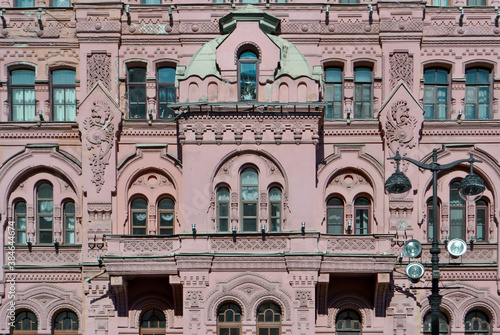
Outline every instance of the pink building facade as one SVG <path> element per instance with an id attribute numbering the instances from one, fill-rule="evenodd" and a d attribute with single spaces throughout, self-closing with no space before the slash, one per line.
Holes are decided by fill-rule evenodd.
<path id="1" fill-rule="evenodd" d="M 0 334 L 187 334 L 230 335 L 377 334 L 412 335 L 429 333 L 430 252 L 433 210 L 438 210 L 441 287 L 441 334 L 500 334 L 499 240 L 500 130 L 498 102 L 500 95 L 500 0 L 377 1 L 223 1 L 114 1 L 0 0 L 0 215 L 4 232 L 0 292 Z M 390 158 L 396 154 L 428 164 L 435 148 L 440 165 L 472 156 L 482 162 L 474 164 L 474 172 L 485 180 L 486 190 L 478 201 L 463 201 L 458 195 L 458 183 L 470 172 L 466 163 L 438 174 L 438 208 L 432 209 L 432 173 L 402 161 L 401 169 L 413 184 L 411 190 L 401 195 L 385 195 L 384 183 L 397 167 Z M 411 238 L 422 242 L 425 274 L 417 284 L 410 283 L 404 268 L 413 260 L 401 254 L 403 244 Z M 447 241 L 458 237 L 468 243 L 465 255 L 453 259 L 444 248 Z"/>

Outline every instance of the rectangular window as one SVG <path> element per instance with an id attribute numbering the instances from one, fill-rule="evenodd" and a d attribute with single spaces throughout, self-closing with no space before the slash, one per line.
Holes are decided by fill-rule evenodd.
<path id="1" fill-rule="evenodd" d="M 72 122 L 76 121 L 76 91 L 75 87 L 76 77 L 76 72 L 73 70 L 57 70 L 52 72 L 51 84 L 52 96 L 53 120 L 56 121 L 68 121 Z"/>
<path id="2" fill-rule="evenodd" d="M 325 117 L 327 119 L 338 119 L 342 118 L 342 100 L 343 96 L 342 83 L 342 68 L 338 67 L 327 67 L 325 70 L 324 101 L 329 103 L 326 108 Z"/>
<path id="3" fill-rule="evenodd" d="M 64 243 L 67 244 L 75 244 L 75 204 L 72 202 L 67 202 L 64 206 L 64 232 L 65 236 Z"/>
<path id="4" fill-rule="evenodd" d="M 16 243 L 19 244 L 25 244 L 27 241 L 27 232 L 26 209 L 26 203 L 24 202 L 18 202 L 15 206 L 15 211 L 16 233 Z"/>
<path id="5" fill-rule="evenodd" d="M 372 72 L 371 68 L 365 67 L 359 67 L 355 69 L 354 84 L 354 117 L 357 119 L 373 119 L 372 112 Z"/>
<path id="6" fill-rule="evenodd" d="M 465 119 L 487 119 L 491 116 L 489 114 L 490 106 L 490 70 L 483 68 L 471 68 L 466 70 L 466 81 L 465 104 Z"/>
<path id="7" fill-rule="evenodd" d="M 38 186 L 37 197 L 37 211 L 38 233 L 38 243 L 43 244 L 49 244 L 53 243 L 52 239 L 53 235 L 53 190 L 51 185 L 45 183 Z"/>
<path id="8" fill-rule="evenodd" d="M 359 3 L 359 0 L 340 0 L 339 3 L 344 4 L 355 4 Z"/>
<path id="9" fill-rule="evenodd" d="M 448 89 L 449 91 L 448 79 L 449 75 L 447 70 L 436 68 L 424 70 L 424 108 L 425 112 L 424 117 L 426 119 L 445 119 L 449 116 L 447 114 L 448 106 Z"/>
<path id="10" fill-rule="evenodd" d="M 169 103 L 175 103 L 176 99 L 175 82 L 175 68 L 166 67 L 158 69 L 157 78 L 157 82 L 158 110 L 158 117 L 162 119 L 167 118 L 175 118 L 174 110 L 170 107 L 169 108 Z"/>
<path id="11" fill-rule="evenodd" d="M 51 4 L 53 8 L 54 7 L 70 7 L 71 5 L 70 0 L 52 0 Z"/>
<path id="12" fill-rule="evenodd" d="M 34 0 L 14 0 L 15 2 L 15 7 L 34 7 L 35 5 Z"/>
<path id="13" fill-rule="evenodd" d="M 435 6 L 449 6 L 449 1 L 447 0 L 432 0 L 432 5 Z"/>
<path id="14" fill-rule="evenodd" d="M 129 104 L 129 119 L 146 119 L 146 68 L 135 67 L 128 70 L 128 82 Z"/>
<path id="15" fill-rule="evenodd" d="M 10 82 L 11 121 L 35 121 L 36 104 L 35 95 L 35 71 L 24 69 L 11 71 Z"/>
<path id="16" fill-rule="evenodd" d="M 218 190 L 217 197 L 217 209 L 218 227 L 218 231 L 223 232 L 228 232 L 229 230 L 229 192 L 227 188 L 222 188 Z"/>
<path id="17" fill-rule="evenodd" d="M 157 4 L 161 4 L 161 0 L 142 0 L 141 3 L 144 4 L 153 5 Z"/>
<path id="18" fill-rule="evenodd" d="M 453 182 L 450 188 L 450 215 L 449 219 L 450 223 L 450 240 L 455 238 L 459 238 L 465 240 L 465 225 L 466 213 L 465 202 L 460 196 L 458 190 L 459 182 Z"/>
<path id="19" fill-rule="evenodd" d="M 250 50 L 247 50 L 242 52 L 238 59 L 238 68 L 239 90 L 240 91 L 239 98 L 240 101 L 257 100 L 257 88 L 258 58 L 256 53 Z M 251 1 L 244 3 L 253 3 Z"/>
<path id="20" fill-rule="evenodd" d="M 257 231 L 258 213 L 258 174 L 254 169 L 250 168 L 246 168 L 241 174 L 241 212 L 242 230 L 245 232 L 253 232 Z"/>
<path id="21" fill-rule="evenodd" d="M 468 0 L 467 3 L 468 6 L 486 6 L 486 0 Z"/>
<path id="22" fill-rule="evenodd" d="M 485 242 L 486 240 L 486 236 L 487 226 L 486 224 L 488 216 L 488 205 L 485 200 L 480 200 L 476 202 L 476 230 L 475 234 L 476 236 L 476 240 L 479 242 Z"/>

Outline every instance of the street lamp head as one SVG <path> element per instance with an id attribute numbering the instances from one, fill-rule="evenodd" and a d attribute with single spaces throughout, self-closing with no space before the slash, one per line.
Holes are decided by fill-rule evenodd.
<path id="1" fill-rule="evenodd" d="M 385 183 L 384 188 L 386 194 L 401 194 L 406 192 L 411 189 L 411 183 L 409 179 L 399 169 L 401 157 L 397 151 L 395 157 L 388 159 L 394 159 L 396 163 L 396 171 L 387 179 Z"/>
<path id="2" fill-rule="evenodd" d="M 474 173 L 470 173 L 460 182 L 458 191 L 461 198 L 467 201 L 475 201 L 479 199 L 482 195 L 485 189 L 485 185 L 483 179 Z"/>
<path id="3" fill-rule="evenodd" d="M 386 180 L 384 188 L 386 194 L 401 194 L 406 192 L 410 190 L 412 186 L 410 181 L 402 172 L 398 171 L 396 171 Z"/>

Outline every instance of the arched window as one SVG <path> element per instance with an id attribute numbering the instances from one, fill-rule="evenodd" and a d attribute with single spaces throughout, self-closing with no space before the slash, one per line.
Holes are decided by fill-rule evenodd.
<path id="1" fill-rule="evenodd" d="M 490 116 L 490 108 L 491 100 L 490 102 L 491 80 L 491 70 L 484 68 L 470 68 L 466 70 L 466 84 L 465 107 L 465 115 L 466 119 L 488 119 Z"/>
<path id="2" fill-rule="evenodd" d="M 13 335 L 33 335 L 37 334 L 38 325 L 37 318 L 35 314 L 29 311 L 22 311 L 16 315 L 14 328 L 12 332 Z"/>
<path id="3" fill-rule="evenodd" d="M 78 334 L 79 323 L 77 315 L 71 311 L 63 311 L 57 315 L 54 321 L 54 335 L 67 335 Z"/>
<path id="4" fill-rule="evenodd" d="M 488 210 L 488 203 L 485 199 L 481 199 L 476 202 L 476 229 L 475 233 L 476 237 L 476 241 L 481 242 L 485 242 L 487 239 L 487 224 L 489 215 Z"/>
<path id="5" fill-rule="evenodd" d="M 147 311 L 141 316 L 140 333 L 142 335 L 160 335 L 166 333 L 166 321 L 164 313 L 162 311 L 155 309 Z"/>
<path id="6" fill-rule="evenodd" d="M 432 241 L 433 239 L 433 223 L 434 217 L 433 206 L 433 202 L 432 198 L 427 201 L 427 210 L 428 230 L 428 241 Z M 439 202 L 438 204 L 438 210 L 437 208 L 438 214 L 438 223 L 437 221 L 438 227 L 438 231 L 439 233 L 440 217 L 439 212 L 440 214 Z M 439 241 L 439 237 L 438 235 L 438 239 Z"/>
<path id="7" fill-rule="evenodd" d="M 424 71 L 424 108 L 425 112 L 424 117 L 426 119 L 446 119 L 448 116 L 448 102 L 449 80 L 449 71 L 442 68 L 429 68 Z"/>
<path id="8" fill-rule="evenodd" d="M 26 202 L 20 201 L 15 204 L 14 214 L 14 218 L 16 225 L 16 244 L 25 244 L 27 241 L 27 232 L 26 209 Z"/>
<path id="9" fill-rule="evenodd" d="M 142 198 L 137 198 L 132 201 L 131 206 L 132 230 L 133 235 L 147 235 L 147 201 Z"/>
<path id="10" fill-rule="evenodd" d="M 64 203 L 63 211 L 64 215 L 63 219 L 64 231 L 64 244 L 75 244 L 76 231 L 75 230 L 75 203 L 71 201 Z"/>
<path id="11" fill-rule="evenodd" d="M 76 72 L 73 70 L 65 70 L 58 70 L 52 71 L 51 81 L 52 99 L 52 103 L 53 121 L 76 121 L 76 91 L 75 87 L 76 79 Z"/>
<path id="12" fill-rule="evenodd" d="M 257 314 L 257 335 L 277 335 L 281 334 L 281 311 L 279 307 L 275 303 L 271 302 L 265 302 L 258 307 Z"/>
<path id="13" fill-rule="evenodd" d="M 241 331 L 241 309 L 237 304 L 233 303 L 225 303 L 220 307 L 218 311 L 217 324 L 217 335 L 240 335 Z"/>
<path id="14" fill-rule="evenodd" d="M 146 100 L 147 102 L 146 93 L 146 69 L 142 67 L 133 67 L 128 69 L 128 83 L 129 105 L 129 119 L 146 119 Z"/>
<path id="15" fill-rule="evenodd" d="M 354 71 L 354 117 L 357 119 L 373 119 L 372 110 L 372 85 L 373 87 L 372 69 L 368 67 L 356 67 Z"/>
<path id="16" fill-rule="evenodd" d="M 257 92 L 258 58 L 257 54 L 253 51 L 249 50 L 245 50 L 239 55 L 238 62 L 238 71 L 239 93 L 239 101 L 256 100 L 257 98 Z"/>
<path id="17" fill-rule="evenodd" d="M 53 243 L 53 186 L 47 183 L 43 183 L 38 186 L 37 191 L 37 207 L 38 239 L 38 243 L 43 244 L 49 244 Z"/>
<path id="18" fill-rule="evenodd" d="M 258 175 L 256 170 L 252 168 L 247 168 L 241 172 L 241 205 L 242 231 L 248 232 L 257 231 L 258 211 Z"/>
<path id="19" fill-rule="evenodd" d="M 325 70 L 324 100 L 329 104 L 326 106 L 325 119 L 338 119 L 342 118 L 342 100 L 343 94 L 342 71 L 342 67 L 326 67 Z"/>
<path id="20" fill-rule="evenodd" d="M 489 320 L 486 314 L 481 311 L 475 310 L 468 313 L 465 320 L 465 335 L 490 335 L 490 327 Z"/>
<path id="21" fill-rule="evenodd" d="M 164 67 L 159 69 L 158 70 L 157 78 L 157 82 L 158 110 L 158 118 L 171 118 L 175 117 L 173 109 L 169 107 L 169 103 L 176 103 L 175 80 L 175 68 L 169 67 Z"/>
<path id="22" fill-rule="evenodd" d="M 333 197 L 328 200 L 327 205 L 327 233 L 334 234 L 344 234 L 344 202 L 339 197 Z"/>
<path id="23" fill-rule="evenodd" d="M 174 221 L 175 205 L 173 200 L 169 198 L 162 198 L 158 204 L 158 224 L 159 234 L 170 235 L 174 233 Z"/>
<path id="24" fill-rule="evenodd" d="M 466 210 L 465 201 L 460 197 L 458 189 L 460 182 L 455 180 L 450 186 L 450 202 L 449 206 L 450 214 L 449 220 L 450 230 L 450 239 L 459 238 L 465 240 L 465 230 Z"/>
<path id="25" fill-rule="evenodd" d="M 370 200 L 364 197 L 356 199 L 354 203 L 354 210 L 356 223 L 355 230 L 355 234 L 369 234 L 370 217 L 371 207 Z"/>
<path id="26" fill-rule="evenodd" d="M 229 209 L 230 201 L 229 191 L 227 187 L 222 187 L 217 190 L 217 230 L 221 232 L 229 232 Z"/>
<path id="27" fill-rule="evenodd" d="M 449 324 L 447 316 L 444 313 L 440 312 L 439 315 L 439 334 L 441 335 L 445 335 L 449 334 Z M 432 318 L 431 317 L 431 313 L 428 313 L 425 318 L 424 321 L 424 335 L 430 335 L 431 333 L 431 322 Z"/>
<path id="28" fill-rule="evenodd" d="M 14 121 L 35 121 L 36 110 L 35 89 L 35 71 L 28 69 L 18 69 L 10 71 L 10 86 L 9 84 L 10 92 L 11 120 Z M 21 8 L 25 6 L 17 6 Z"/>
<path id="29" fill-rule="evenodd" d="M 280 189 L 276 187 L 272 187 L 269 192 L 269 204 L 270 222 L 270 226 L 269 230 L 273 232 L 281 231 L 282 213 L 282 193 Z"/>
<path id="30" fill-rule="evenodd" d="M 361 334 L 361 319 L 359 314 L 355 311 L 351 309 L 347 309 L 340 312 L 337 317 L 336 322 L 336 331 L 338 335 L 354 335 Z"/>

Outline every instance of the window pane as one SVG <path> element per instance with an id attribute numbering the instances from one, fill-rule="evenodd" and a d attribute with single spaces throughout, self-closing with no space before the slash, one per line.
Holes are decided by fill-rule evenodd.
<path id="1" fill-rule="evenodd" d="M 52 0 L 52 6 L 55 7 L 70 7 L 70 0 Z"/>
<path id="2" fill-rule="evenodd" d="M 436 83 L 439 84 L 447 84 L 448 82 L 448 71 L 443 69 L 437 69 L 436 72 Z"/>
<path id="3" fill-rule="evenodd" d="M 269 200 L 272 201 L 281 201 L 281 190 L 277 188 L 272 188 L 269 193 Z"/>
<path id="4" fill-rule="evenodd" d="M 53 84 L 58 85 L 75 85 L 76 79 L 76 72 L 72 70 L 54 70 L 52 74 L 52 78 Z"/>
<path id="5" fill-rule="evenodd" d="M 168 198 L 165 198 L 160 201 L 158 206 L 160 210 L 161 209 L 167 209 L 171 210 L 175 209 L 174 201 L 172 199 Z"/>
<path id="6" fill-rule="evenodd" d="M 257 219 L 245 219 L 247 218 L 243 219 L 243 231 L 257 231 Z"/>
<path id="7" fill-rule="evenodd" d="M 477 69 L 477 83 L 480 84 L 489 84 L 490 71 L 485 69 Z"/>
<path id="8" fill-rule="evenodd" d="M 17 7 L 34 7 L 34 0 L 16 0 L 17 2 Z"/>
<path id="9" fill-rule="evenodd" d="M 175 68 L 166 67 L 164 68 L 160 68 L 158 71 L 158 82 L 165 83 L 173 83 L 175 80 Z"/>
<path id="10" fill-rule="evenodd" d="M 146 69 L 137 67 L 138 68 L 130 68 L 128 72 L 129 74 L 129 82 L 142 83 L 146 81 Z"/>
<path id="11" fill-rule="evenodd" d="M 132 209 L 147 209 L 147 203 L 145 199 L 139 198 L 137 198 L 133 200 L 132 205 Z"/>
<path id="12" fill-rule="evenodd" d="M 217 196 L 218 200 L 223 201 L 229 201 L 229 190 L 226 188 L 222 188 L 218 190 Z"/>
<path id="13" fill-rule="evenodd" d="M 31 70 L 26 70 L 23 69 L 19 70 L 14 70 L 10 73 L 12 73 L 12 84 L 15 85 L 20 85 L 33 86 L 35 83 L 35 71 Z"/>
<path id="14" fill-rule="evenodd" d="M 342 78 L 342 69 L 338 67 L 327 67 L 325 73 L 326 71 L 325 80 L 327 82 L 341 82 Z"/>
<path id="15" fill-rule="evenodd" d="M 258 191 L 257 187 L 251 186 L 243 186 L 241 192 L 241 199 L 244 200 L 254 200 L 254 201 L 258 200 Z"/>
<path id="16" fill-rule="evenodd" d="M 246 169 L 242 172 L 241 177 L 241 181 L 242 185 L 258 185 L 258 176 L 257 172 L 253 169 Z"/>
<path id="17" fill-rule="evenodd" d="M 371 76 L 371 69 L 369 68 L 363 67 L 359 67 L 355 69 L 355 81 L 358 82 L 370 82 L 372 81 Z"/>

